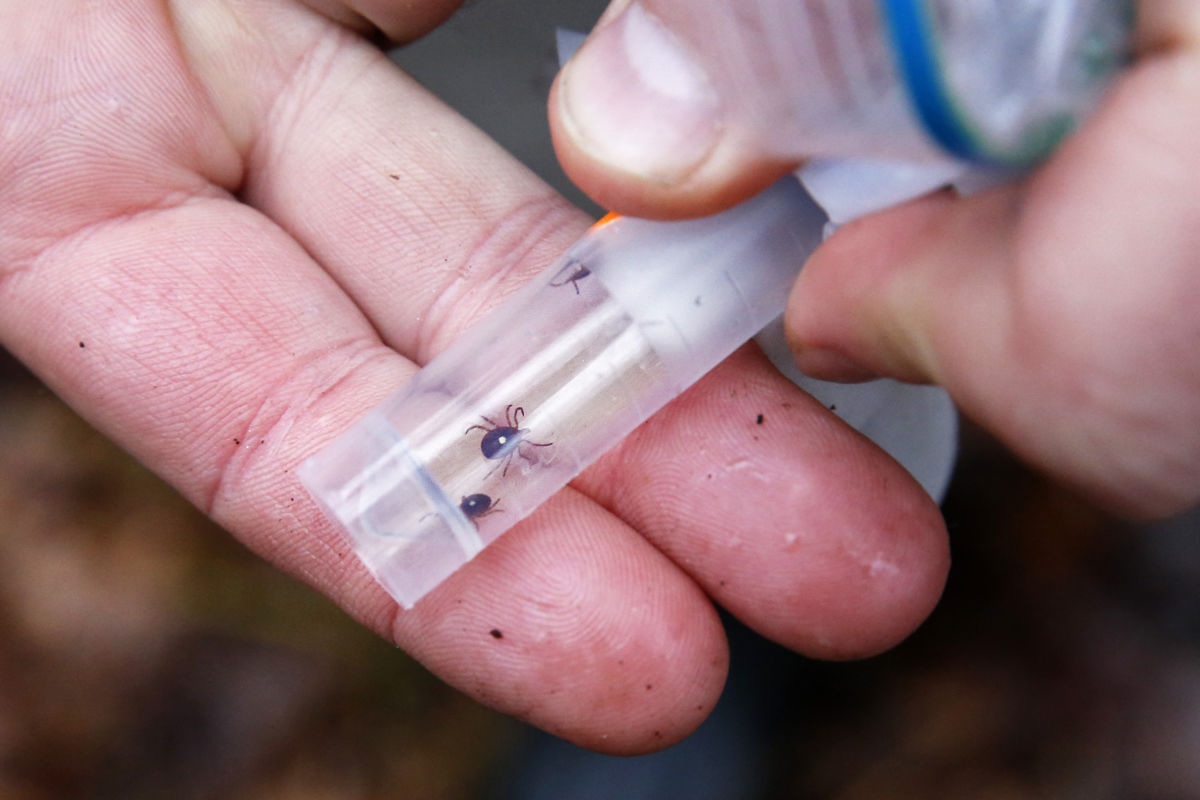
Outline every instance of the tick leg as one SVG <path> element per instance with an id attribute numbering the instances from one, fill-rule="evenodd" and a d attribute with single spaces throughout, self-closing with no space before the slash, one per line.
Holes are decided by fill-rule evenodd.
<path id="1" fill-rule="evenodd" d="M 580 295 L 579 281 L 589 276 L 591 273 L 590 269 L 581 265 L 579 269 L 571 277 L 570 281 L 577 295 Z"/>
<path id="2" fill-rule="evenodd" d="M 552 287 L 560 287 L 570 283 L 575 293 L 579 296 L 580 292 L 578 282 L 591 274 L 590 269 L 581 262 L 575 259 L 571 259 L 567 264 L 556 273 L 549 284 Z"/>
<path id="3" fill-rule="evenodd" d="M 551 446 L 552 443 L 539 443 L 523 440 L 517 444 L 516 453 L 520 455 L 523 459 L 532 464 L 537 464 L 538 462 L 536 458 L 531 456 L 527 453 L 522 451 L 522 446 L 526 445 L 534 447 L 544 447 Z"/>
<path id="4" fill-rule="evenodd" d="M 489 418 L 481 415 L 481 417 L 487 424 L 490 428 L 478 424 L 470 426 L 464 433 L 464 435 L 475 429 L 479 429 L 489 433 L 493 430 L 504 427 L 513 427 L 511 426 L 501 426 Z"/>
<path id="5" fill-rule="evenodd" d="M 513 455 L 514 454 L 510 452 L 504 459 L 502 473 L 502 477 L 507 477 L 507 471 L 512 461 Z"/>

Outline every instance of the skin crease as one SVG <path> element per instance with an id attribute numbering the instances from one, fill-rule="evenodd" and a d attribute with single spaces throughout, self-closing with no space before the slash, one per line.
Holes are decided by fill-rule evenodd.
<path id="1" fill-rule="evenodd" d="M 799 366 L 812 376 L 856 381 L 879 375 L 944 385 L 964 412 L 990 429 L 1022 457 L 1109 508 L 1132 517 L 1161 517 L 1200 503 L 1200 361 L 1195 356 L 1200 333 L 1194 310 L 1200 298 L 1200 193 L 1194 179 L 1200 165 L 1194 134 L 1200 124 L 1200 5 L 1190 0 L 1143 0 L 1138 4 L 1137 59 L 1118 79 L 1095 113 L 1039 169 L 1016 183 L 967 197 L 938 194 L 844 225 L 807 263 L 790 297 L 785 323 Z M 726 118 L 708 157 L 672 181 L 648 178 L 601 159 L 576 137 L 562 89 L 567 66 L 551 98 L 551 124 L 559 157 L 569 175 L 598 202 L 619 212 L 673 218 L 720 209 L 798 167 L 804 153 L 782 163 Z M 644 4 L 702 62 L 713 41 L 695 38 L 705 19 L 730 5 L 722 0 L 645 0 Z M 727 85 L 754 86 L 752 79 L 734 75 Z M 738 6 L 751 15 L 767 3 Z M 765 104 L 787 108 L 785 96 Z"/>
<path id="2" fill-rule="evenodd" d="M 86 418 L 150 466 L 254 551 L 309 583 L 467 694 L 582 745 L 616 753 L 649 752 L 685 737 L 710 712 L 723 686 L 728 652 L 712 597 L 765 634 L 817 657 L 863 656 L 896 644 L 928 614 L 941 592 L 948 564 L 945 529 L 932 502 L 896 464 L 777 376 L 757 350 L 742 351 L 409 612 L 402 612 L 372 580 L 293 476 L 297 465 L 398 387 L 472 322 L 564 251 L 589 222 L 485 137 L 407 78 L 356 32 L 300 3 L 205 0 L 95 4 L 5 1 L 0 41 L 0 341 Z M 454 4 L 376 1 L 329 12 L 338 20 L 370 19 L 394 36 L 423 31 Z"/>

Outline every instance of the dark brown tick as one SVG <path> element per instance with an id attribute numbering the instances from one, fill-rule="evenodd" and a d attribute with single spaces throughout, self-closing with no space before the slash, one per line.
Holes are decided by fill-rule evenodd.
<path id="1" fill-rule="evenodd" d="M 559 287 L 571 284 L 576 294 L 580 294 L 578 282 L 590 276 L 591 270 L 581 262 L 575 259 L 570 259 L 551 279 L 549 286 L 554 287 Z"/>
<path id="2" fill-rule="evenodd" d="M 506 475 L 512 459 L 517 454 L 532 464 L 536 460 L 521 449 L 525 447 L 551 447 L 551 442 L 541 443 L 529 441 L 526 437 L 528 429 L 520 427 L 520 422 L 525 413 L 523 407 L 510 405 L 506 406 L 504 425 L 500 424 L 487 417 L 482 418 L 489 426 L 474 425 L 465 430 L 465 434 L 477 429 L 485 432 L 480 444 L 481 451 L 484 457 L 490 460 L 503 460 L 503 475 Z"/>
<path id="3" fill-rule="evenodd" d="M 502 510 L 496 507 L 500 498 L 494 500 L 486 494 L 476 493 L 462 498 L 459 508 L 469 519 L 473 520 Z"/>

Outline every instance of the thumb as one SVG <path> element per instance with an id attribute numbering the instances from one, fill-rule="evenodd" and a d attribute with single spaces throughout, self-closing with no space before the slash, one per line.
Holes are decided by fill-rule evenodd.
<path id="1" fill-rule="evenodd" d="M 1124 77 L 1088 124 L 1026 181 L 967 197 L 935 195 L 847 224 L 814 254 L 794 287 L 785 319 L 802 370 L 825 377 L 856 378 L 871 373 L 943 384 L 966 414 L 985 426 L 1023 457 L 1116 510 L 1135 516 L 1163 516 L 1200 502 L 1200 325 L 1194 312 L 1200 288 L 1196 257 L 1200 219 L 1200 194 L 1194 177 L 1200 169 L 1194 131 L 1200 120 L 1200 57 L 1181 45 L 1176 50 L 1147 56 Z"/>
<path id="2" fill-rule="evenodd" d="M 766 117 L 784 117 L 782 86 L 770 77 L 782 72 L 783 67 L 763 52 L 764 20 L 775 0 L 747 0 L 741 5 L 722 0 L 617 0 L 608 10 L 595 31 L 557 77 L 550 99 L 550 122 L 557 154 L 567 174 L 601 205 L 624 213 L 653 217 L 692 216 L 714 212 L 751 196 L 796 166 L 800 158 L 777 147 L 759 132 L 770 127 Z"/>

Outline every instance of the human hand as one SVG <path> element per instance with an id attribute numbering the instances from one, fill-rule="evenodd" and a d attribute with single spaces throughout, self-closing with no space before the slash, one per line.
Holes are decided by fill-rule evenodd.
<path id="1" fill-rule="evenodd" d="M 5 0 L 0 47 L 0 340 L 67 401 L 265 558 L 308 582 L 472 697 L 586 746 L 617 752 L 652 750 L 682 737 L 713 708 L 728 659 L 714 600 L 767 636 L 817 657 L 859 657 L 893 645 L 927 614 L 941 591 L 947 564 L 945 532 L 935 506 L 901 469 L 774 372 L 754 349 L 742 350 L 409 612 L 402 612 L 371 579 L 295 479 L 295 467 L 405 381 L 467 325 L 559 255 L 587 227 L 587 220 L 474 129 L 397 71 L 360 33 L 414 37 L 451 12 L 455 2 L 131 2 L 91 4 Z"/>
<path id="2" fill-rule="evenodd" d="M 943 384 L 965 412 L 991 429 L 1026 459 L 1130 516 L 1170 514 L 1200 501 L 1200 324 L 1194 307 L 1200 294 L 1200 153 L 1193 136 L 1200 119 L 1200 6 L 1190 0 L 1143 0 L 1139 7 L 1139 56 L 1092 118 L 1037 171 L 1018 183 L 967 197 L 931 196 L 844 226 L 810 259 L 794 289 L 786 316 L 789 339 L 802 369 L 817 377 L 849 380 L 878 375 Z M 569 175 L 604 206 L 635 215 L 669 217 L 713 211 L 744 198 L 797 166 L 803 156 L 780 146 L 790 132 L 764 129 L 764 109 L 787 110 L 798 100 L 772 64 L 772 43 L 800 40 L 770 26 L 781 14 L 769 0 L 749 4 L 707 0 L 645 0 L 609 8 L 607 24 L 565 69 L 554 89 L 551 118 L 559 154 Z M 620 136 L 606 129 L 605 119 L 623 120 Z"/>

